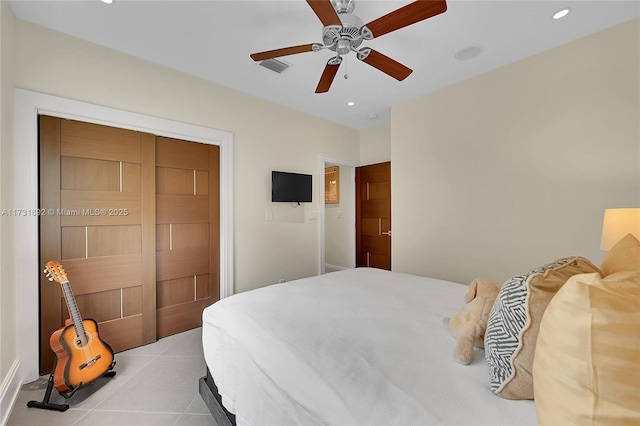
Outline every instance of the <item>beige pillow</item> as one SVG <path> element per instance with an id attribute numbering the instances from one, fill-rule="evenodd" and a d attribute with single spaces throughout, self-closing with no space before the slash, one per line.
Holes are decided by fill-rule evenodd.
<path id="1" fill-rule="evenodd" d="M 588 259 L 580 257 L 570 257 L 561 259 L 534 269 L 525 274 L 513 277 L 504 283 L 489 316 L 485 339 L 485 356 L 487 361 L 492 391 L 503 398 L 512 399 L 534 399 L 532 372 L 533 361 L 540 322 L 545 309 L 556 293 L 572 275 L 600 271 Z"/>
<path id="2" fill-rule="evenodd" d="M 613 274 L 603 278 L 597 273 L 577 275 L 568 280 L 548 305 L 541 323 L 533 367 L 534 391 L 539 425 L 640 425 L 640 271 L 627 271 Z"/>
<path id="3" fill-rule="evenodd" d="M 640 270 L 640 242 L 632 234 L 628 234 L 612 247 L 612 248 L 605 256 L 600 269 L 601 269 L 603 276 L 607 276 L 613 273 L 623 271 L 636 271 Z"/>

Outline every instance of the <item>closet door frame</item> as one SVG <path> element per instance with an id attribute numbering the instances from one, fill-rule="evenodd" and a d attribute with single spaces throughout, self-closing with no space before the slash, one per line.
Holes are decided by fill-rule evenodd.
<path id="1" fill-rule="evenodd" d="M 15 178 L 13 203 L 16 208 L 37 212 L 38 206 L 38 116 L 42 114 L 62 118 L 150 133 L 160 136 L 220 146 L 220 298 L 228 297 L 234 293 L 233 224 L 233 135 L 228 132 L 120 110 L 20 89 L 15 89 L 14 155 L 16 160 L 11 175 Z M 20 328 L 18 347 L 20 363 L 18 373 L 19 379 L 22 383 L 38 379 L 39 363 L 39 286 L 41 267 L 39 260 L 38 218 L 36 214 L 22 217 L 15 221 L 16 248 L 16 279 L 20 287 L 17 297 L 17 309 Z"/>

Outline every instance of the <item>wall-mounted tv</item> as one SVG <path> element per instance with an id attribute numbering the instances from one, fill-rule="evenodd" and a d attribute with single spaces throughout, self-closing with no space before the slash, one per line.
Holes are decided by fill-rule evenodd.
<path id="1" fill-rule="evenodd" d="M 307 174 L 302 174 L 277 171 L 272 171 L 272 202 L 312 202 L 312 176 Z"/>

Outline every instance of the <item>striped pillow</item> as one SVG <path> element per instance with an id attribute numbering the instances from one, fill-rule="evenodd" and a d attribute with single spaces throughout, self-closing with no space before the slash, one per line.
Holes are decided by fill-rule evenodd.
<path id="1" fill-rule="evenodd" d="M 541 324 L 534 365 L 536 411 L 540 425 L 640 425 L 640 270 L 617 272 L 604 277 L 594 273 L 574 276 L 562 288 L 549 304 Z"/>
<path id="2" fill-rule="evenodd" d="M 503 398 L 512 399 L 534 399 L 533 388 L 532 369 L 537 337 L 543 313 L 555 294 L 571 276 L 584 273 L 600 272 L 598 268 L 585 258 L 574 256 L 559 259 L 553 262 L 531 270 L 525 274 L 513 277 L 504 283 L 490 313 L 485 338 L 485 355 L 488 365 L 492 391 Z"/>

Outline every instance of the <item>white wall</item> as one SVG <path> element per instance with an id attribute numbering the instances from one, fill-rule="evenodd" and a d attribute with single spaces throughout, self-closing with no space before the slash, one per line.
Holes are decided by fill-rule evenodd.
<path id="1" fill-rule="evenodd" d="M 0 423 L 4 423 L 11 403 L 17 389 L 16 373 L 19 365 L 17 352 L 16 307 L 16 293 L 18 284 L 15 280 L 15 259 L 13 226 L 14 218 L 3 214 L 0 218 L 0 377 Z M 0 8 L 0 173 L 0 209 L 11 208 L 10 202 L 13 192 L 14 177 L 12 173 L 13 117 L 14 51 L 13 47 L 15 18 L 11 9 L 6 1 L 0 1 Z"/>
<path id="2" fill-rule="evenodd" d="M 336 204 L 325 204 L 325 265 L 340 267 L 335 269 L 345 269 L 355 267 L 355 244 L 354 240 L 355 230 L 355 202 L 354 195 L 355 167 L 340 166 L 339 182 L 340 188 L 340 202 Z"/>
<path id="3" fill-rule="evenodd" d="M 393 219 L 393 270 L 447 279 L 465 283 L 477 276 L 488 276 L 500 281 L 560 256 L 573 254 L 585 256 L 598 265 L 604 256 L 599 249 L 604 208 L 640 206 L 639 61 L 640 49 L 639 20 L 635 19 L 617 26 L 394 107 L 391 116 L 392 203 Z"/>
<path id="4" fill-rule="evenodd" d="M 78 39 L 18 20 L 16 27 L 16 87 L 187 123 L 228 131 L 234 135 L 235 289 L 243 291 L 277 282 L 282 278 L 288 280 L 316 274 L 318 269 L 318 222 L 307 219 L 311 212 L 318 209 L 318 201 L 304 207 L 303 221 L 286 219 L 290 207 L 270 202 L 270 170 L 283 170 L 313 174 L 315 186 L 317 163 L 320 152 L 338 157 L 357 160 L 359 139 L 356 131 L 212 84 Z M 266 210 L 273 211 L 274 221 L 266 221 Z"/>
<path id="5" fill-rule="evenodd" d="M 390 121 L 377 126 L 360 131 L 360 165 L 368 165 L 390 161 L 391 159 L 391 126 Z"/>

